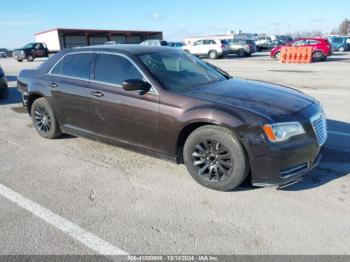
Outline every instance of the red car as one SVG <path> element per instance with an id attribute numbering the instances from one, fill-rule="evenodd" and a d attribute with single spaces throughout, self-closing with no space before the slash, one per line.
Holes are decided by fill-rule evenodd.
<path id="1" fill-rule="evenodd" d="M 299 38 L 285 45 L 286 46 L 308 46 L 312 47 L 313 53 L 312 52 L 313 61 L 324 61 L 327 57 L 331 55 L 332 53 L 331 45 L 327 39 L 319 38 Z M 280 58 L 281 47 L 283 46 L 276 46 L 271 50 L 271 54 L 269 55 L 273 58 L 278 59 Z"/>

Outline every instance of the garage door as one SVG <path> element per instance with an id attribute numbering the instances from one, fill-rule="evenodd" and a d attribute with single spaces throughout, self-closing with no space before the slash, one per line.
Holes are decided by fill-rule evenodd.
<path id="1" fill-rule="evenodd" d="M 98 45 L 105 44 L 108 40 L 107 36 L 91 36 L 90 38 L 89 36 L 89 41 L 90 45 Z"/>
<path id="2" fill-rule="evenodd" d="M 65 48 L 71 48 L 76 47 L 87 46 L 87 40 L 85 36 L 64 36 L 64 43 Z"/>

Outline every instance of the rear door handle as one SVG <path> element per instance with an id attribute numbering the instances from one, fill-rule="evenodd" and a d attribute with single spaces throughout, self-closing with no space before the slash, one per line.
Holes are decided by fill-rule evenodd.
<path id="1" fill-rule="evenodd" d="M 54 88 L 58 87 L 59 86 L 55 83 L 51 83 L 49 84 L 48 85 L 48 86 Z"/>
<path id="2" fill-rule="evenodd" d="M 103 97 L 104 95 L 102 92 L 98 91 L 93 91 L 92 90 L 91 95 L 98 97 Z"/>

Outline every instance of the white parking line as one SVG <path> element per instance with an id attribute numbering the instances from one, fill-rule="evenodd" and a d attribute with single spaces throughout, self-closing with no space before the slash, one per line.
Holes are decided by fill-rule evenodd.
<path id="1" fill-rule="evenodd" d="M 334 95 L 349 96 L 350 96 L 350 93 L 338 92 L 322 91 L 308 90 L 302 89 L 303 92 L 308 93 L 316 93 L 321 94 Z"/>
<path id="2" fill-rule="evenodd" d="M 109 256 L 114 255 L 128 255 L 126 252 L 107 242 L 101 239 L 95 235 L 89 232 L 75 224 L 55 214 L 49 210 L 15 192 L 9 188 L 1 184 L 0 185 L 0 195 L 5 198 L 31 213 L 37 217 L 43 220 L 52 226 L 62 231 L 71 237 L 77 240 L 84 245 L 101 255 Z"/>
<path id="3" fill-rule="evenodd" d="M 333 131 L 328 131 L 329 134 L 339 135 L 344 136 L 349 136 L 350 138 L 350 133 L 339 132 Z"/>

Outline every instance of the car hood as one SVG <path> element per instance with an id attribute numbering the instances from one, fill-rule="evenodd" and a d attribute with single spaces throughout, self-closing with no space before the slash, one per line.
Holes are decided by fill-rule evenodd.
<path id="1" fill-rule="evenodd" d="M 238 107 L 268 117 L 291 114 L 299 111 L 305 108 L 314 102 L 314 99 L 297 90 L 290 88 L 263 82 L 244 80 L 235 78 L 224 81 L 221 81 L 200 86 L 190 90 L 182 91 L 181 94 L 190 97 L 205 100 L 230 106 Z"/>
<path id="2" fill-rule="evenodd" d="M 12 50 L 15 51 L 25 51 L 30 50 L 32 49 L 24 48 L 19 48 L 17 49 Z"/>

